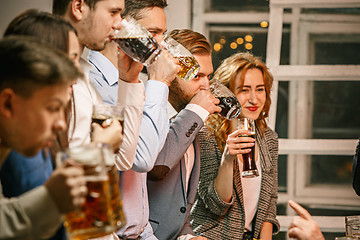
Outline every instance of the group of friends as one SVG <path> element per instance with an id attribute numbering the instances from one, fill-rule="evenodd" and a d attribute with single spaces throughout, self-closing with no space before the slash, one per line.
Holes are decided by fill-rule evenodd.
<path id="1" fill-rule="evenodd" d="M 191 52 L 201 67 L 195 78 L 187 82 L 175 76 L 181 70 L 177 61 L 164 48 L 156 61 L 147 67 L 133 60 L 120 50 L 113 40 L 115 30 L 120 28 L 122 19 L 129 15 L 133 17 L 151 33 L 157 42 L 161 42 L 167 29 L 164 9 L 167 5 L 166 0 L 54 0 L 52 13 L 28 10 L 15 17 L 8 26 L 0 43 L 0 66 L 2 74 L 0 84 L 0 239 L 66 239 L 62 216 L 83 204 L 87 192 L 84 171 L 75 165 L 55 166 L 54 161 L 56 152 L 94 142 L 106 143 L 114 149 L 116 166 L 119 171 L 124 213 L 126 217 L 126 226 L 116 233 L 118 239 L 176 239 L 180 240 L 197 239 L 272 239 L 272 235 L 277 234 L 280 228 L 276 215 L 276 207 L 278 195 L 278 144 L 277 135 L 266 123 L 271 103 L 270 94 L 273 78 L 265 64 L 257 57 L 249 53 L 237 53 L 224 60 L 214 74 L 211 56 L 211 46 L 205 36 L 189 29 L 175 29 L 167 33 Z M 219 101 L 209 92 L 209 81 L 212 74 L 234 93 L 242 107 L 241 116 L 256 120 L 256 138 L 242 137 L 249 131 L 237 129 L 236 122 L 224 119 L 215 113 L 220 112 Z M 114 121 L 101 125 L 91 122 L 93 105 L 102 103 L 124 106 L 124 122 Z M 312 223 L 311 215 L 297 203 L 290 201 L 290 205 L 300 214 L 289 229 L 289 236 L 300 239 L 311 239 L 309 227 L 301 228 L 298 223 Z M 242 178 L 242 154 L 249 152 L 254 144 L 256 164 L 261 176 L 254 178 Z M 89 51 L 87 58 L 82 57 L 85 46 Z M 115 239 L 113 234 L 99 239 Z M 314 229 L 323 237 L 315 222 Z"/>

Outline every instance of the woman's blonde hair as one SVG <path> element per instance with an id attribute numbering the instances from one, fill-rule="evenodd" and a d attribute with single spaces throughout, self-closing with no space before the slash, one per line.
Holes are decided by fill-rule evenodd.
<path id="1" fill-rule="evenodd" d="M 242 88 L 247 70 L 256 68 L 262 72 L 265 87 L 266 97 L 265 105 L 256 121 L 256 124 L 262 135 L 267 127 L 266 119 L 268 116 L 271 103 L 270 94 L 273 82 L 273 77 L 266 66 L 265 63 L 260 60 L 260 58 L 253 56 L 251 53 L 247 52 L 245 53 L 237 53 L 223 60 L 221 64 L 218 68 L 214 74 L 214 79 L 218 80 L 227 87 L 235 94 L 235 78 L 238 73 L 240 73 L 240 84 L 241 88 Z M 227 138 L 229 134 L 230 126 L 230 121 L 222 118 L 217 114 L 213 114 L 207 120 L 206 124 L 211 133 L 212 133 L 216 136 L 219 147 L 223 151 Z"/>

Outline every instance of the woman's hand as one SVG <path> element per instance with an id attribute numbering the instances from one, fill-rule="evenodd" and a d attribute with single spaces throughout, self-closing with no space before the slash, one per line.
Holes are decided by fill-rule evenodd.
<path id="1" fill-rule="evenodd" d="M 246 130 L 241 130 L 241 129 L 235 131 L 228 136 L 224 150 L 223 157 L 223 161 L 231 161 L 239 154 L 243 154 L 247 153 L 251 151 L 251 147 L 255 145 L 255 139 L 251 137 L 243 136 L 246 135 L 250 135 L 250 131 Z"/>

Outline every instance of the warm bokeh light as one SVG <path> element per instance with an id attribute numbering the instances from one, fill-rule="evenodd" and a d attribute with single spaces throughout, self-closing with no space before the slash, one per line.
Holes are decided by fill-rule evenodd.
<path id="1" fill-rule="evenodd" d="M 224 38 L 222 38 L 219 40 L 220 44 L 225 44 L 226 43 L 226 39 Z"/>
<path id="2" fill-rule="evenodd" d="M 230 46 L 232 49 L 236 49 L 238 45 L 234 42 L 233 41 L 230 45 Z"/>
<path id="3" fill-rule="evenodd" d="M 213 50 L 217 52 L 221 50 L 222 46 L 220 43 L 215 43 L 213 48 L 215 49 Z"/>
<path id="4" fill-rule="evenodd" d="M 261 27 L 263 28 L 267 28 L 268 26 L 268 22 L 266 21 L 262 21 L 260 24 Z"/>
<path id="5" fill-rule="evenodd" d="M 250 43 L 246 43 L 245 46 L 246 49 L 251 50 L 253 47 L 254 46 Z"/>
<path id="6" fill-rule="evenodd" d="M 247 35 L 246 34 L 245 39 L 247 42 L 252 42 L 253 41 L 253 37 L 251 35 Z"/>
<path id="7" fill-rule="evenodd" d="M 244 39 L 240 37 L 239 38 L 238 37 L 236 41 L 238 45 L 239 44 L 240 45 L 244 43 Z"/>

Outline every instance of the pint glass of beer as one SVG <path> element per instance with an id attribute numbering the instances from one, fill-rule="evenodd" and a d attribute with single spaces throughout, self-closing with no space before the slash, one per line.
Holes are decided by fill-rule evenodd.
<path id="1" fill-rule="evenodd" d="M 140 24 L 133 18 L 131 16 L 127 16 L 121 22 L 121 26 L 120 30 L 116 30 L 115 33 L 114 40 L 118 45 L 122 51 L 123 51 L 130 57 L 134 60 L 141 63 L 146 66 L 150 65 L 150 64 L 156 60 L 160 53 L 161 49 L 159 45 L 149 31 Z"/>
<path id="2" fill-rule="evenodd" d="M 251 152 L 246 153 L 242 154 L 243 162 L 243 166 L 242 177 L 248 178 L 260 176 L 259 175 L 256 165 L 255 158 L 255 145 L 251 147 Z M 239 118 L 238 121 L 238 129 L 241 129 L 250 131 L 250 135 L 240 135 L 246 137 L 251 137 L 255 139 L 255 122 L 253 119 L 245 118 Z"/>
<path id="3" fill-rule="evenodd" d="M 179 61 L 179 64 L 181 68 L 180 72 L 176 75 L 180 78 L 186 81 L 189 81 L 193 79 L 199 71 L 200 70 L 200 66 L 199 64 L 193 55 L 182 45 L 171 37 L 167 35 L 166 35 L 161 43 L 168 52 Z"/>
<path id="4" fill-rule="evenodd" d="M 82 240 L 104 236 L 116 231 L 125 225 L 125 218 L 122 209 L 122 203 L 119 186 L 119 178 L 118 173 L 114 164 L 114 155 L 110 147 L 102 144 L 91 144 L 81 147 L 71 148 L 57 155 L 57 162 L 61 164 L 61 159 L 69 158 L 73 162 L 84 168 L 88 191 L 85 203 L 78 209 L 65 215 L 65 226 L 67 230 L 68 239 L 73 240 Z"/>
<path id="5" fill-rule="evenodd" d="M 213 95 L 221 101 L 218 105 L 222 109 L 219 115 L 224 118 L 230 120 L 234 119 L 240 115 L 242 108 L 239 102 L 234 94 L 225 86 L 217 80 L 216 79 L 212 79 L 210 83 L 210 90 Z"/>

